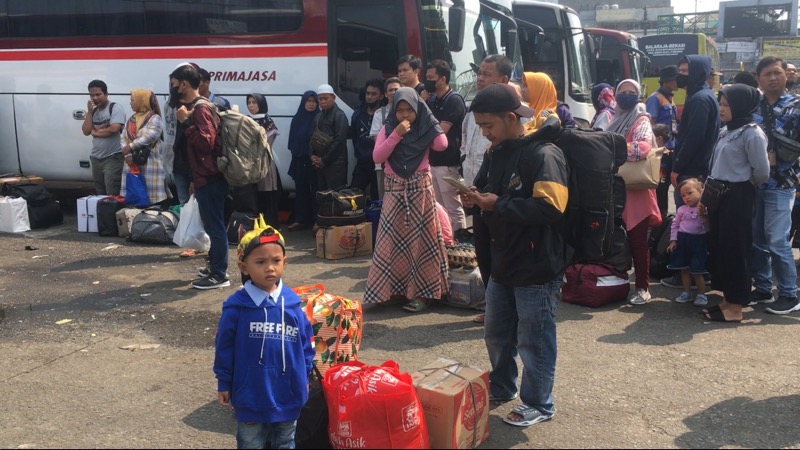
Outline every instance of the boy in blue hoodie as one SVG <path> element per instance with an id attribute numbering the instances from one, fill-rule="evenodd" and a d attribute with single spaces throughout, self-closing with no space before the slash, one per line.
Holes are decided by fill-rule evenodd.
<path id="1" fill-rule="evenodd" d="M 300 298 L 281 281 L 286 261 L 284 239 L 272 226 L 252 231 L 243 236 L 238 247 L 239 267 L 244 285 L 224 302 L 217 335 L 214 369 L 218 382 L 218 400 L 221 405 L 233 405 L 238 423 L 237 436 L 237 447 L 262 449 L 267 444 L 276 449 L 295 449 L 295 431 L 300 412 L 308 397 L 308 376 L 312 369 L 312 362 L 315 351 L 312 344 L 313 335 L 312 328 L 300 306 Z"/>

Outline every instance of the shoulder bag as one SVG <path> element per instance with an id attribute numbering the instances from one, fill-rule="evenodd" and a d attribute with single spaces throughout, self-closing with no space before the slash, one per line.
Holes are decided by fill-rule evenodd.
<path id="1" fill-rule="evenodd" d="M 319 123 L 321 119 L 321 112 L 320 115 L 315 122 L 314 130 L 311 136 L 310 143 L 312 154 L 316 156 L 322 157 L 326 155 L 330 149 L 331 145 L 333 141 L 333 137 L 322 131 L 319 127 Z"/>
<path id="2" fill-rule="evenodd" d="M 706 209 L 709 215 L 717 213 L 722 199 L 727 195 L 729 188 L 727 183 L 710 177 L 708 177 L 704 184 L 700 202 Z"/>
<path id="3" fill-rule="evenodd" d="M 646 158 L 638 161 L 626 161 L 619 169 L 619 175 L 624 179 L 626 188 L 632 190 L 644 190 L 657 188 L 660 180 L 660 172 L 661 160 L 665 150 L 662 146 L 659 148 L 651 149 Z"/>

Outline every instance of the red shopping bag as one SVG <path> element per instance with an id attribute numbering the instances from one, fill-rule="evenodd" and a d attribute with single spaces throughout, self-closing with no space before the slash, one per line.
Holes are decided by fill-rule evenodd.
<path id="1" fill-rule="evenodd" d="M 422 406 L 418 398 L 410 374 L 400 372 L 397 362 L 387 361 L 379 366 L 369 366 L 357 360 L 330 367 L 324 376 L 323 387 L 328 407 L 329 415 L 328 435 L 333 448 L 349 449 L 354 448 L 378 448 L 413 449 L 430 448 L 429 439 Z"/>

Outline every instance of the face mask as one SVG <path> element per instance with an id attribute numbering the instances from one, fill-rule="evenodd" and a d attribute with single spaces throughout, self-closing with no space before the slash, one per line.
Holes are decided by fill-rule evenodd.
<path id="1" fill-rule="evenodd" d="M 427 78 L 424 82 L 425 90 L 433 94 L 436 90 L 436 84 L 438 80 L 427 80 Z"/>
<path id="2" fill-rule="evenodd" d="M 635 107 L 639 100 L 638 95 L 634 94 L 630 94 L 620 93 L 621 94 L 616 94 L 615 99 L 620 108 L 624 110 L 629 110 Z"/>
<path id="3" fill-rule="evenodd" d="M 688 75 L 680 74 L 678 74 L 676 79 L 678 88 L 685 89 L 688 85 Z"/>

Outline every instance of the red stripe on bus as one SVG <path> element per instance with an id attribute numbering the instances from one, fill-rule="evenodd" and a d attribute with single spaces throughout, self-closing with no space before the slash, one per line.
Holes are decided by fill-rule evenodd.
<path id="1" fill-rule="evenodd" d="M 208 58 L 252 58 L 275 57 L 327 57 L 327 46 L 323 45 L 307 46 L 244 47 L 201 47 L 165 48 L 105 49 L 101 48 L 87 49 L 77 49 L 5 51 L 0 50 L 0 61 L 62 60 L 96 60 L 125 59 L 182 59 L 186 60 Z"/>

